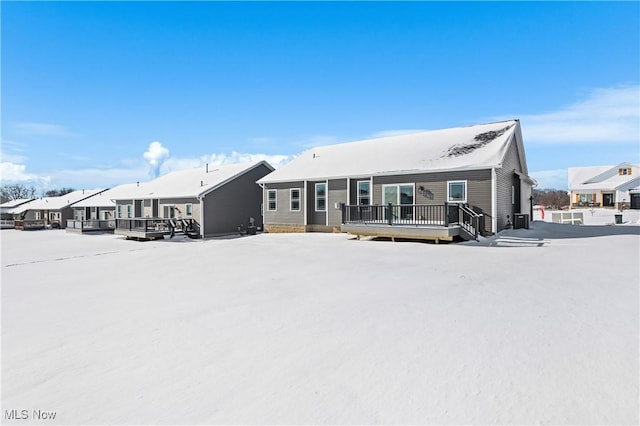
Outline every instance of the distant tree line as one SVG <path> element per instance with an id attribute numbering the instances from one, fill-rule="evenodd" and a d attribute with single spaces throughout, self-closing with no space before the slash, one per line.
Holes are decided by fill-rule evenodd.
<path id="1" fill-rule="evenodd" d="M 554 209 L 561 209 L 570 205 L 570 198 L 568 193 L 566 190 L 548 189 L 538 189 L 534 188 L 532 193 L 533 197 L 533 201 L 534 205 L 543 205 L 547 208 Z"/>
<path id="2" fill-rule="evenodd" d="M 0 199 L 2 203 L 9 201 L 18 199 L 35 198 L 37 197 L 37 191 L 35 187 L 22 184 L 9 184 L 0 186 Z M 64 188 L 43 191 L 41 196 L 48 197 L 52 197 L 61 196 L 74 191 L 74 188 Z"/>

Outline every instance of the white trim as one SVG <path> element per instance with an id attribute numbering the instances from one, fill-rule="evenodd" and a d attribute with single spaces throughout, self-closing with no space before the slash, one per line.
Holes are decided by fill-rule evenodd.
<path id="1" fill-rule="evenodd" d="M 347 177 L 349 178 L 346 178 L 347 182 L 347 197 L 346 205 L 350 205 L 350 198 L 351 200 L 350 193 L 350 188 L 351 178 Z"/>
<path id="2" fill-rule="evenodd" d="M 491 214 L 492 220 L 492 233 L 497 233 L 497 189 L 496 184 L 497 186 L 497 180 L 496 169 L 492 167 L 491 172 L 491 200 L 492 210 Z"/>
<path id="3" fill-rule="evenodd" d="M 323 182 L 319 182 L 314 184 L 314 211 L 319 213 L 323 212 L 327 212 L 327 207 L 328 189 L 327 191 L 328 186 L 327 181 Z M 324 210 L 319 210 L 318 207 L 318 186 L 320 185 L 324 185 Z"/>
<path id="4" fill-rule="evenodd" d="M 360 191 L 360 183 L 365 183 L 365 182 L 369 184 L 369 192 L 367 198 L 369 198 L 369 204 L 367 205 L 373 205 L 372 198 L 372 188 L 371 181 L 369 180 L 358 180 L 357 183 L 357 194 L 356 205 L 361 205 L 360 200 L 361 200 Z M 414 189 L 414 198 L 415 196 L 415 187 Z"/>
<path id="5" fill-rule="evenodd" d="M 301 188 L 290 188 L 289 191 L 290 193 L 289 202 L 290 200 L 289 211 L 296 212 L 302 211 L 301 210 Z M 293 201 L 293 199 L 292 195 L 293 191 L 298 191 L 298 209 L 293 209 L 292 205 Z"/>
<path id="6" fill-rule="evenodd" d="M 446 198 L 448 203 L 467 203 L 468 197 L 468 184 L 467 180 L 448 180 L 447 183 L 447 198 Z M 463 200 L 451 200 L 450 193 L 450 184 L 457 184 L 459 183 L 464 183 L 464 196 Z"/>
<path id="7" fill-rule="evenodd" d="M 200 232 L 201 238 L 205 238 L 204 216 L 204 200 L 205 196 L 203 195 L 200 199 L 200 225 L 199 223 L 200 228 Z"/>
<path id="8" fill-rule="evenodd" d="M 267 192 L 267 211 L 277 211 L 277 203 L 278 205 L 277 198 L 277 189 L 268 189 Z M 274 209 L 271 209 L 270 206 L 270 199 L 269 195 L 271 192 L 275 193 L 275 197 L 274 202 L 275 200 L 275 205 Z"/>
<path id="9" fill-rule="evenodd" d="M 303 205 L 303 209 L 304 221 L 303 221 L 306 231 L 306 227 L 308 224 L 308 219 L 307 206 L 308 202 L 306 198 L 307 198 L 308 192 L 308 182 L 305 180 L 303 183 L 304 198 Z"/>
<path id="10" fill-rule="evenodd" d="M 329 226 L 329 205 L 328 207 L 329 201 L 329 189 L 328 178 L 325 182 L 326 186 L 325 195 L 325 226 Z"/>

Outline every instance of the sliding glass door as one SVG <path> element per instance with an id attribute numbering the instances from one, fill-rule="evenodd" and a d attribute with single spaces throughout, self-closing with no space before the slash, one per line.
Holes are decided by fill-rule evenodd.
<path id="1" fill-rule="evenodd" d="M 413 219 L 413 209 L 415 185 L 413 184 L 400 184 L 396 185 L 383 185 L 383 204 L 387 205 L 389 203 L 395 206 L 392 213 L 394 220 L 399 219 L 408 220 Z M 388 219 L 385 211 L 385 220 L 389 220 Z"/>

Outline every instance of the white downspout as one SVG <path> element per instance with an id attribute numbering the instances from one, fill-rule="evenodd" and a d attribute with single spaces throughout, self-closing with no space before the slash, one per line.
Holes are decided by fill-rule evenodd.
<path id="1" fill-rule="evenodd" d="M 306 179 L 303 183 L 304 192 L 303 205 L 303 215 L 304 215 L 303 219 L 303 223 L 305 227 L 305 231 L 306 233 L 308 222 L 307 208 L 308 202 L 307 198 L 308 196 L 307 187 L 307 183 Z"/>
<path id="2" fill-rule="evenodd" d="M 329 227 L 329 213 L 330 205 L 329 207 L 330 202 L 329 191 L 328 179 L 325 182 L 325 226 Z"/>
<path id="3" fill-rule="evenodd" d="M 205 237 L 205 233 L 204 228 L 205 230 L 204 223 L 204 197 L 206 196 L 202 196 L 199 200 L 200 200 L 200 234 L 202 239 L 206 238 Z"/>
<path id="4" fill-rule="evenodd" d="M 491 172 L 491 194 L 492 216 L 491 214 L 492 220 L 492 233 L 497 233 L 497 228 L 498 224 L 497 219 L 497 189 L 496 185 L 497 181 L 496 169 L 492 167 Z"/>

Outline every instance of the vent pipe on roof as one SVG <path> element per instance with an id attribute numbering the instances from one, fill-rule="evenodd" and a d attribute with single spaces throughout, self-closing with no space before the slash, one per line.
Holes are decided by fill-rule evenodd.
<path id="1" fill-rule="evenodd" d="M 210 172 L 209 171 L 208 164 L 207 162 L 205 166 L 206 168 L 206 173 Z"/>
<path id="2" fill-rule="evenodd" d="M 137 181 L 137 187 L 139 187 L 139 181 Z"/>
<path id="3" fill-rule="evenodd" d="M 201 179 L 201 188 L 203 185 L 203 181 Z"/>

